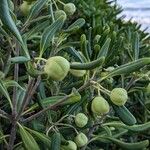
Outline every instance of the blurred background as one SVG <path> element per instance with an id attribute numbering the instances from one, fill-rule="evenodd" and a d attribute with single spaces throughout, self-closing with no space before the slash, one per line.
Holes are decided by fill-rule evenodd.
<path id="1" fill-rule="evenodd" d="M 121 15 L 126 15 L 125 20 L 128 20 L 132 18 L 132 21 L 135 21 L 141 24 L 142 24 L 142 29 L 148 28 L 145 30 L 148 32 L 150 32 L 150 0 L 116 0 L 116 2 L 120 5 L 121 5 L 124 10 Z"/>

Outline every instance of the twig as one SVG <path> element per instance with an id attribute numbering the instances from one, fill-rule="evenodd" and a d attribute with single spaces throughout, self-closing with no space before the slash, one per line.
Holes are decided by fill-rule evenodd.
<path id="1" fill-rule="evenodd" d="M 29 102 L 36 90 L 41 80 L 41 79 L 40 75 L 37 79 L 36 83 L 35 84 L 34 86 L 34 79 L 33 79 L 29 82 L 28 89 L 24 98 L 21 109 L 20 110 L 17 117 L 17 121 L 19 119 L 22 113 L 26 107 L 29 103 Z"/>
<path id="2" fill-rule="evenodd" d="M 16 136 L 16 124 L 17 108 L 17 89 L 16 85 L 13 89 L 13 96 L 12 103 L 13 107 L 12 112 L 12 126 L 10 135 L 8 149 L 11 150 L 13 149 L 14 143 Z M 18 64 L 15 64 L 14 75 L 14 79 L 17 83 L 18 82 L 18 78 L 19 66 Z M 16 56 L 19 56 L 19 45 L 16 41 L 16 39 L 13 41 L 15 41 L 16 47 Z"/>
<path id="3" fill-rule="evenodd" d="M 53 109 L 57 107 L 63 103 L 65 101 L 71 96 L 71 95 L 72 94 L 68 95 L 63 98 L 58 102 L 45 108 L 37 113 L 23 120 L 22 122 L 28 122 L 32 120 L 33 120 L 33 119 L 38 117 L 50 109 L 52 110 Z M 77 91 L 80 92 L 84 90 L 86 88 L 91 84 L 91 83 L 90 79 L 89 81 L 79 88 Z"/>
<path id="4" fill-rule="evenodd" d="M 27 90 L 24 97 L 21 107 L 18 113 L 17 119 L 17 121 L 20 116 L 22 112 L 22 110 L 23 110 L 26 103 L 26 99 L 27 100 L 32 88 L 33 88 L 34 83 L 34 79 L 30 79 L 28 85 Z"/>
<path id="5" fill-rule="evenodd" d="M 89 141 L 86 145 L 81 148 L 81 150 L 86 150 L 87 146 L 90 142 L 91 137 L 93 133 L 94 133 L 97 128 L 98 127 L 102 124 L 104 119 L 105 119 L 106 116 L 104 116 L 106 115 L 102 116 L 101 121 L 99 123 L 95 123 L 89 130 L 87 134 L 87 137 Z"/>

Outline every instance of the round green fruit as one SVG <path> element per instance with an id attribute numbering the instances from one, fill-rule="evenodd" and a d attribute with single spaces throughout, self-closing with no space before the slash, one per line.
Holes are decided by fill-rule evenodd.
<path id="1" fill-rule="evenodd" d="M 65 11 L 67 15 L 73 15 L 74 14 L 76 10 L 76 6 L 72 3 L 68 3 L 64 5 L 64 11 Z"/>
<path id="2" fill-rule="evenodd" d="M 78 77 L 82 77 L 86 74 L 86 70 L 80 70 L 70 69 L 70 72 L 73 76 Z"/>
<path id="3" fill-rule="evenodd" d="M 56 10 L 54 14 L 56 20 L 61 16 L 65 17 L 64 18 L 65 21 L 67 17 L 67 16 L 65 12 L 62 10 Z"/>
<path id="4" fill-rule="evenodd" d="M 108 114 L 106 113 L 108 113 L 110 108 L 108 103 L 103 97 L 99 96 L 97 97 L 95 97 L 92 102 L 91 107 L 92 112 L 98 115 Z"/>
<path id="5" fill-rule="evenodd" d="M 44 67 L 44 71 L 48 76 L 48 77 L 52 79 L 52 80 L 61 81 L 66 77 L 68 73 L 70 68 L 70 63 L 63 57 L 59 56 L 56 56 L 49 58 L 46 63 Z"/>
<path id="6" fill-rule="evenodd" d="M 25 1 L 22 1 L 24 2 L 20 5 L 20 9 L 23 15 L 26 16 L 28 15 L 32 6 L 32 5 Z"/>
<path id="7" fill-rule="evenodd" d="M 87 116 L 86 115 L 82 113 L 78 113 L 75 117 L 75 123 L 77 126 L 82 128 L 83 127 L 87 124 L 88 120 Z"/>
<path id="8" fill-rule="evenodd" d="M 111 100 L 115 105 L 119 106 L 123 106 L 126 102 L 128 98 L 128 95 L 126 90 L 122 88 L 115 88 L 111 91 L 110 98 Z"/>
<path id="9" fill-rule="evenodd" d="M 68 141 L 68 145 L 64 146 L 62 146 L 62 149 L 65 150 L 77 150 L 77 146 L 76 143 L 70 140 Z"/>
<path id="10" fill-rule="evenodd" d="M 75 143 L 76 143 L 78 147 L 82 147 L 86 145 L 88 143 L 88 139 L 86 135 L 83 133 L 79 133 L 75 138 Z"/>

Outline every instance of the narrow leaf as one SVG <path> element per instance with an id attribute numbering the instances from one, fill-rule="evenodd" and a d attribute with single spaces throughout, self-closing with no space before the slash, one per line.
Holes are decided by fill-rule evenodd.
<path id="1" fill-rule="evenodd" d="M 32 135 L 38 139 L 40 140 L 38 141 L 44 142 L 42 143 L 46 144 L 46 146 L 50 148 L 51 142 L 49 138 L 48 139 L 48 135 L 47 137 L 46 135 L 36 131 L 32 130 L 29 128 L 25 127 L 25 129 L 29 131 Z"/>
<path id="2" fill-rule="evenodd" d="M 28 21 L 35 17 L 37 14 L 38 16 L 38 14 L 43 7 L 47 2 L 49 0 L 37 0 L 32 7 L 29 13 L 27 20 Z"/>
<path id="3" fill-rule="evenodd" d="M 27 131 L 19 124 L 19 131 L 23 142 L 26 149 L 29 150 L 40 150 L 39 146 L 38 145 L 32 135 Z"/>
<path id="4" fill-rule="evenodd" d="M 139 57 L 139 35 L 136 31 L 133 43 L 134 59 L 135 60 L 137 60 Z"/>
<path id="5" fill-rule="evenodd" d="M 85 20 L 82 18 L 80 18 L 78 19 L 65 30 L 63 31 L 66 32 L 71 32 L 76 30 L 80 28 L 85 24 Z"/>
<path id="6" fill-rule="evenodd" d="M 31 59 L 23 56 L 16 56 L 18 57 L 14 57 L 10 58 L 10 61 L 13 63 L 24 63 L 29 61 Z"/>
<path id="7" fill-rule="evenodd" d="M 104 56 L 105 58 L 107 55 L 108 51 L 111 40 L 109 37 L 105 42 L 101 49 L 100 50 L 97 56 L 97 58 Z"/>
<path id="8" fill-rule="evenodd" d="M 9 102 L 9 103 L 11 107 L 12 108 L 13 108 L 11 100 L 8 92 L 6 87 L 5 86 L 1 80 L 0 83 L 0 93 L 6 97 Z"/>
<path id="9" fill-rule="evenodd" d="M 48 27 L 47 27 L 43 33 L 40 43 L 40 55 L 42 55 L 46 49 L 50 46 L 50 43 L 56 32 L 61 29 L 64 23 L 64 17 L 62 16 L 60 17 L 52 24 Z"/>
<path id="10" fill-rule="evenodd" d="M 55 133 L 52 135 L 51 142 L 51 150 L 60 150 L 61 141 L 61 137 L 60 133 Z"/>
<path id="11" fill-rule="evenodd" d="M 50 23 L 48 19 L 47 21 L 41 22 L 43 23 L 38 23 L 38 25 L 33 27 L 31 30 L 23 35 L 23 38 L 27 40 L 29 38 L 33 35 L 43 30 L 47 27 L 48 27 Z"/>
<path id="12" fill-rule="evenodd" d="M 111 77 L 119 75 L 131 73 L 135 71 L 137 71 L 146 65 L 150 64 L 150 58 L 148 57 L 144 57 L 146 58 L 142 58 L 137 60 L 123 65 L 118 67 L 112 71 L 113 72 L 108 73 L 108 75 L 101 79 L 101 81 L 109 77 Z"/>
<path id="13" fill-rule="evenodd" d="M 85 63 L 81 63 L 81 64 L 75 62 L 71 64 L 70 63 L 70 67 L 71 69 L 82 70 L 86 70 L 95 69 L 96 67 L 100 67 L 103 63 L 105 59 L 106 58 L 102 57 L 98 59 L 90 62 Z"/>

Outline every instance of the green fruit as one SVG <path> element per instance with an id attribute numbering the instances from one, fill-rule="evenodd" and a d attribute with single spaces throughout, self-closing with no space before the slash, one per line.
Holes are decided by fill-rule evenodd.
<path id="1" fill-rule="evenodd" d="M 123 106 L 126 102 L 128 98 L 128 95 L 126 90 L 122 88 L 115 88 L 111 91 L 110 98 L 111 100 L 115 105 L 119 106 Z"/>
<path id="2" fill-rule="evenodd" d="M 91 107 L 92 112 L 98 115 L 108 114 L 106 113 L 108 113 L 110 108 L 109 109 L 109 104 L 108 103 L 103 97 L 99 96 L 97 97 L 95 97 L 92 102 Z"/>
<path id="3" fill-rule="evenodd" d="M 82 128 L 83 127 L 87 124 L 88 120 L 87 116 L 86 115 L 82 113 L 78 113 L 75 117 L 75 123 L 77 126 Z"/>
<path id="4" fill-rule="evenodd" d="M 44 71 L 48 76 L 50 78 L 57 81 L 62 81 L 67 75 L 69 71 L 70 67 L 70 63 L 64 58 L 60 56 L 55 56 L 50 58 L 49 58 L 46 63 L 44 67 Z"/>
<path id="5" fill-rule="evenodd" d="M 60 147 L 64 150 L 77 150 L 77 147 L 76 143 L 72 142 L 74 141 L 69 140 L 68 143 L 68 145 Z"/>
<path id="6" fill-rule="evenodd" d="M 88 143 L 88 139 L 86 135 L 83 133 L 79 133 L 75 138 L 75 143 L 76 143 L 78 147 L 82 147 L 86 145 Z"/>
<path id="7" fill-rule="evenodd" d="M 86 70 L 80 70 L 70 69 L 70 72 L 73 76 L 78 77 L 82 77 L 86 74 Z"/>
<path id="8" fill-rule="evenodd" d="M 68 3 L 64 5 L 64 11 L 65 11 L 67 15 L 73 15 L 74 14 L 76 10 L 76 6 L 72 3 Z"/>
<path id="9" fill-rule="evenodd" d="M 20 9 L 23 15 L 26 16 L 28 15 L 32 6 L 32 4 L 31 6 L 28 2 L 24 1 L 23 2 L 20 6 Z"/>
<path id="10" fill-rule="evenodd" d="M 65 21 L 67 17 L 66 13 L 62 10 L 56 10 L 54 15 L 56 20 L 61 16 L 65 17 L 64 18 Z"/>

